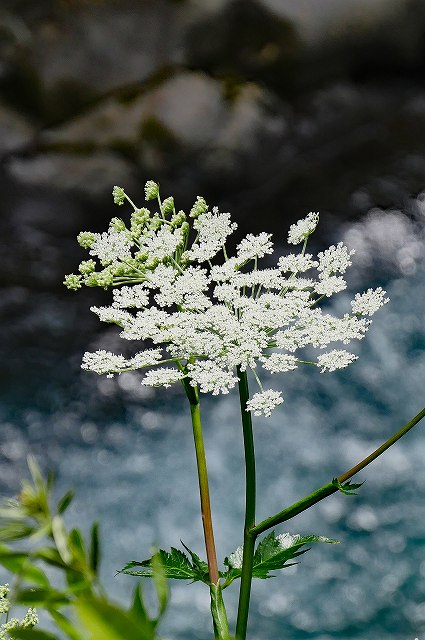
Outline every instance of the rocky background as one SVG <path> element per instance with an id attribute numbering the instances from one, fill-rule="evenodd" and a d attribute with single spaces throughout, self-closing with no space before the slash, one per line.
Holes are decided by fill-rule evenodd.
<path id="1" fill-rule="evenodd" d="M 43 375 L 61 378 L 60 362 L 74 351 L 81 352 L 86 332 L 95 330 L 83 311 L 78 330 L 71 330 L 88 299 L 62 290 L 63 274 L 74 270 L 82 255 L 74 237 L 82 229 L 102 230 L 115 212 L 110 193 L 114 184 L 122 185 L 141 204 L 144 182 L 151 177 L 162 183 L 165 194 L 174 194 L 179 207 L 189 207 L 197 194 L 203 194 L 209 202 L 230 210 L 244 231 L 269 230 L 283 239 L 289 222 L 311 210 L 320 210 L 326 230 L 332 231 L 334 222 L 360 217 L 374 206 L 411 209 L 411 199 L 425 186 L 425 4 L 420 0 L 319 0 L 281 0 L 2 0 L 0 11 L 0 281 L 4 321 L 3 358 L 9 360 L 9 372 L 0 374 L 5 399 L 12 390 L 26 398 L 33 383 L 33 397 L 43 396 Z M 32 357 L 35 343 L 45 347 Z"/>

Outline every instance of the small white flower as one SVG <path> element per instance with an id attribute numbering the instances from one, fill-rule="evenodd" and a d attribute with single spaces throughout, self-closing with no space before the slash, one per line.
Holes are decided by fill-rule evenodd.
<path id="1" fill-rule="evenodd" d="M 297 544 L 302 535 L 298 534 L 291 534 L 287 532 L 276 536 L 276 539 L 279 543 L 280 548 L 282 551 L 287 549 Z"/>
<path id="2" fill-rule="evenodd" d="M 316 282 L 315 287 L 316 292 L 320 294 L 329 297 L 336 293 L 346 289 L 347 285 L 346 282 L 342 276 L 333 276 L 329 275 L 329 276 L 321 278 Z"/>
<path id="3" fill-rule="evenodd" d="M 237 224 L 231 222 L 230 213 L 219 213 L 218 209 L 214 208 L 212 212 L 201 213 L 192 226 L 198 231 L 198 237 L 196 241 L 189 250 L 185 252 L 186 257 L 191 261 L 196 261 L 200 263 L 211 259 L 222 249 L 225 244 L 227 237 L 237 228 Z"/>
<path id="4" fill-rule="evenodd" d="M 180 228 L 175 229 L 172 231 L 167 227 L 161 227 L 156 233 L 152 233 L 151 237 L 145 237 L 143 241 L 142 250 L 159 260 L 162 260 L 173 255 L 178 247 L 182 245 L 184 239 L 182 231 Z"/>
<path id="5" fill-rule="evenodd" d="M 124 370 L 127 361 L 123 355 L 116 354 L 103 350 L 99 350 L 95 352 L 88 352 L 84 353 L 81 366 L 82 369 L 92 371 L 100 375 L 103 374 L 109 374 Z"/>
<path id="6" fill-rule="evenodd" d="M 240 569 L 242 568 L 243 560 L 243 545 L 241 545 L 232 553 L 227 557 L 228 564 L 231 568 Z"/>
<path id="7" fill-rule="evenodd" d="M 364 294 L 357 293 L 354 299 L 351 303 L 353 313 L 365 316 L 371 316 L 385 304 L 389 302 L 389 298 L 385 298 L 386 292 L 380 287 L 375 289 L 369 288 Z"/>
<path id="8" fill-rule="evenodd" d="M 138 308 L 140 309 L 146 307 L 149 303 L 149 291 L 144 284 L 136 284 L 131 287 L 127 286 L 124 286 L 119 289 L 113 289 L 113 300 L 112 307 L 125 309 L 126 308 Z"/>
<path id="9" fill-rule="evenodd" d="M 273 253 L 273 244 L 270 239 L 272 234 L 263 232 L 255 236 L 249 233 L 237 246 L 237 259 L 241 262 L 246 262 L 255 258 L 261 258 L 268 254 Z"/>
<path id="10" fill-rule="evenodd" d="M 274 352 L 268 357 L 262 359 L 263 363 L 263 368 L 267 370 L 271 373 L 286 372 L 297 368 L 297 359 L 293 355 Z"/>
<path id="11" fill-rule="evenodd" d="M 112 230 L 101 234 L 94 234 L 95 239 L 89 252 L 92 255 L 98 257 L 102 265 L 106 266 L 117 260 L 125 260 L 132 257 L 130 249 L 132 245 L 132 241 L 126 232 L 117 232 Z"/>
<path id="12" fill-rule="evenodd" d="M 318 223 L 319 219 L 319 213 L 315 212 L 310 212 L 305 218 L 300 220 L 296 223 L 290 226 L 288 237 L 288 243 L 293 245 L 299 244 L 305 240 L 315 229 Z"/>
<path id="13" fill-rule="evenodd" d="M 263 415 L 269 417 L 276 406 L 280 405 L 283 401 L 281 392 L 275 391 L 270 389 L 262 392 L 255 393 L 247 403 L 246 406 L 247 411 L 251 411 L 257 416 Z"/>
<path id="14" fill-rule="evenodd" d="M 359 357 L 344 350 L 333 350 L 323 354 L 318 357 L 318 366 L 321 367 L 320 371 L 321 373 L 327 371 L 331 372 L 346 367 Z"/>
<path id="15" fill-rule="evenodd" d="M 281 271 L 286 272 L 291 272 L 295 273 L 299 272 L 303 272 L 318 266 L 318 262 L 314 260 L 312 254 L 304 254 L 306 255 L 298 254 L 289 254 L 289 255 L 280 257 L 278 261 L 278 266 Z"/>
<path id="16" fill-rule="evenodd" d="M 164 367 L 153 370 L 148 371 L 140 384 L 147 386 L 163 386 L 167 388 L 173 384 L 181 380 L 185 376 L 182 372 L 175 368 Z"/>
<path id="17" fill-rule="evenodd" d="M 350 258 L 356 252 L 353 250 L 349 251 L 347 247 L 341 242 L 336 245 L 333 245 L 323 252 L 318 253 L 319 260 L 318 271 L 321 272 L 327 276 L 337 273 L 343 274 L 352 263 Z"/>
<path id="18" fill-rule="evenodd" d="M 212 392 L 213 395 L 224 394 L 228 393 L 230 389 L 234 387 L 238 380 L 233 373 L 218 366 L 214 362 L 206 360 L 199 360 L 192 364 L 188 364 L 189 375 L 193 386 L 199 385 L 201 392 L 204 393 Z"/>

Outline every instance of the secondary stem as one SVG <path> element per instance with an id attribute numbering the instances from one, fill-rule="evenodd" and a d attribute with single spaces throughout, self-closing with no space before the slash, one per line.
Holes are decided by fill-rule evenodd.
<path id="1" fill-rule="evenodd" d="M 183 381 L 190 405 L 194 441 L 197 465 L 201 507 L 201 512 L 209 573 L 210 580 L 212 584 L 217 584 L 219 580 L 217 561 L 213 530 L 207 468 L 200 413 L 200 407 L 197 389 L 192 387 L 184 379 Z"/>
<path id="2" fill-rule="evenodd" d="M 251 529 L 251 534 L 257 535 L 279 524 L 292 518 L 338 490 L 337 486 L 331 482 L 323 486 L 297 502 L 276 514 L 266 519 Z M 425 407 L 411 420 L 372 453 L 346 472 L 340 475 L 337 479 L 340 483 L 344 483 L 376 459 L 415 426 L 421 420 L 425 417 Z"/>
<path id="3" fill-rule="evenodd" d="M 198 390 L 190 385 L 186 378 L 182 380 L 190 405 L 197 466 L 203 528 L 210 582 L 210 599 L 214 630 L 214 636 L 216 640 L 229 640 L 229 634 L 227 616 L 222 596 L 222 589 L 220 584 L 213 529 L 205 449 L 203 439 Z"/>
<path id="4" fill-rule="evenodd" d="M 239 366 L 237 370 L 239 382 L 239 391 L 243 431 L 243 436 L 245 460 L 246 488 L 243 558 L 236 630 L 236 640 L 245 640 L 246 634 L 250 599 L 254 551 L 256 535 L 251 533 L 255 525 L 256 489 L 255 456 L 251 414 L 246 408 L 246 404 L 249 399 L 249 391 L 246 371 L 241 371 Z"/>

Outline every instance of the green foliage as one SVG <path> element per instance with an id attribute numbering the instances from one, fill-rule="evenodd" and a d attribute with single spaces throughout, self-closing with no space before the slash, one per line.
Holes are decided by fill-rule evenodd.
<path id="1" fill-rule="evenodd" d="M 120 572 L 129 575 L 141 577 L 154 577 L 155 573 L 155 563 L 159 561 L 161 564 L 166 578 L 185 580 L 190 580 L 193 582 L 200 581 L 210 585 L 208 570 L 208 565 L 203 561 L 192 551 L 182 543 L 184 547 L 188 552 L 192 560 L 192 563 L 185 553 L 174 547 L 168 552 L 160 549 L 149 559 L 142 561 L 132 561 L 126 564 Z M 136 570 L 135 567 L 142 567 Z"/>
<path id="2" fill-rule="evenodd" d="M 269 572 L 286 568 L 296 563 L 289 561 L 294 559 L 306 552 L 310 548 L 302 549 L 305 545 L 317 542 L 336 543 L 339 541 L 322 536 L 312 535 L 303 536 L 298 534 L 292 535 L 288 533 L 281 534 L 277 536 L 273 530 L 259 543 L 254 555 L 252 576 L 257 578 L 266 579 L 274 576 Z M 242 547 L 240 547 L 232 554 L 224 559 L 224 563 L 228 568 L 227 573 L 220 574 L 226 579 L 223 588 L 228 586 L 235 579 L 240 577 L 242 572 Z"/>
<path id="3" fill-rule="evenodd" d="M 341 483 L 337 478 L 333 478 L 332 483 L 338 490 L 346 495 L 357 495 L 355 490 L 361 487 L 365 482 L 359 483 L 351 483 L 350 479 L 346 483 Z"/>
<path id="4" fill-rule="evenodd" d="M 72 491 L 67 492 L 53 507 L 51 493 L 53 478 L 44 479 L 35 461 L 31 457 L 29 464 L 32 481 L 23 481 L 21 491 L 17 499 L 4 501 L 0 508 L 0 541 L 27 543 L 27 548 L 15 549 L 8 544 L 0 544 L 0 564 L 14 575 L 14 588 L 10 595 L 10 603 L 30 606 L 47 611 L 61 634 L 70 640 L 159 640 L 156 628 L 168 605 L 168 591 L 166 575 L 159 557 L 152 562 L 151 573 L 154 579 L 158 603 L 157 617 L 150 617 L 144 604 L 140 587 L 136 587 L 131 605 L 128 610 L 109 601 L 99 581 L 100 549 L 99 528 L 97 523 L 92 525 L 88 545 L 79 529 L 75 528 L 68 530 L 62 518 L 73 497 Z M 60 640 L 58 636 L 37 627 L 33 629 L 16 628 L 10 631 L 10 636 L 23 640 Z M 50 581 L 43 569 L 43 565 L 53 566 L 63 574 L 58 587 Z M 66 607 L 66 615 L 60 610 Z"/>

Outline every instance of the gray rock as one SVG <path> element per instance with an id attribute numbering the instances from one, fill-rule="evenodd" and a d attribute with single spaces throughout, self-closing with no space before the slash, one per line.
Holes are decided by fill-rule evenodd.
<path id="1" fill-rule="evenodd" d="M 33 138 L 35 133 L 35 127 L 25 118 L 6 106 L 0 103 L 0 158 L 11 152 L 18 151 L 27 146 Z"/>
<path id="2" fill-rule="evenodd" d="M 134 180 L 131 165 L 112 152 L 103 152 L 99 151 L 86 156 L 82 155 L 61 153 L 57 152 L 39 154 L 33 157 L 25 158 L 11 158 L 7 164 L 10 175 L 17 181 L 28 186 L 47 187 L 53 191 L 62 189 L 78 192 L 91 197 L 100 197 L 110 190 L 114 184 L 122 184 L 127 188 L 134 187 Z"/>

